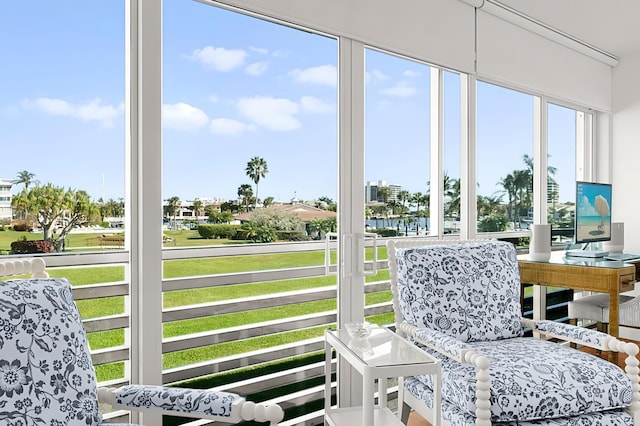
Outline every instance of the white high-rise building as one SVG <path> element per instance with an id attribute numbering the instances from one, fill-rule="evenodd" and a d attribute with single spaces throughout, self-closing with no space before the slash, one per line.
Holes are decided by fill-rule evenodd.
<path id="1" fill-rule="evenodd" d="M 11 221 L 12 217 L 12 181 L 5 179 L 0 179 L 0 222 L 7 220 Z"/>

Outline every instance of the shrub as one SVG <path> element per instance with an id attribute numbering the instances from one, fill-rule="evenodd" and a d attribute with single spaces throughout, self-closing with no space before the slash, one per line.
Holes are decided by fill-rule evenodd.
<path id="1" fill-rule="evenodd" d="M 398 236 L 398 231 L 395 229 L 387 228 L 384 228 L 380 229 L 376 229 L 372 231 L 374 232 L 382 237 L 393 237 Z"/>
<path id="2" fill-rule="evenodd" d="M 54 245 L 51 241 L 41 240 L 30 241 L 22 240 L 11 242 L 11 250 L 12 254 L 22 254 L 45 253 L 50 253 L 54 252 Z"/>
<path id="3" fill-rule="evenodd" d="M 273 242 L 277 240 L 278 236 L 277 230 L 267 225 L 263 225 L 258 227 L 254 241 L 256 242 L 267 243 Z"/>
<path id="4" fill-rule="evenodd" d="M 238 231 L 240 225 L 216 224 L 206 224 L 197 226 L 198 232 L 201 237 L 207 239 L 211 239 L 222 238 L 233 239 Z"/>
<path id="5" fill-rule="evenodd" d="M 13 230 L 15 231 L 24 232 L 30 229 L 27 223 L 25 222 L 18 222 L 20 223 L 15 223 L 13 226 Z"/>
<path id="6" fill-rule="evenodd" d="M 278 240 L 289 241 L 306 241 L 310 239 L 302 232 L 300 231 L 284 231 L 280 230 L 278 231 L 277 232 L 277 238 Z"/>

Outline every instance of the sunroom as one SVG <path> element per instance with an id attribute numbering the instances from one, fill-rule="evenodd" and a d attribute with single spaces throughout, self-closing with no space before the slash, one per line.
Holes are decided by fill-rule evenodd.
<path id="1" fill-rule="evenodd" d="M 575 181 L 609 182 L 613 188 L 612 218 L 625 224 L 625 250 L 640 252 L 640 227 L 634 215 L 638 202 L 633 176 L 640 123 L 640 31 L 633 21 L 640 13 L 640 5 L 628 0 L 609 10 L 596 1 L 446 0 L 375 1 L 209 0 L 129 0 L 94 2 L 78 0 L 66 2 L 15 2 L 5 6 L 0 29 L 5 60 L 2 72 L 3 191 L 8 184 L 15 199 L 24 191 L 46 185 L 84 191 L 105 211 L 99 215 L 103 226 L 69 231 L 59 252 L 43 254 L 50 275 L 70 278 L 90 338 L 94 363 L 103 384 L 137 383 L 177 385 L 231 390 L 257 401 L 277 402 L 286 410 L 285 425 L 323 424 L 324 388 L 324 329 L 365 318 L 379 325 L 393 324 L 385 239 L 420 235 L 435 239 L 492 237 L 527 244 L 531 224 L 552 224 L 557 249 L 571 241 L 576 200 Z M 196 228 L 226 207 L 256 212 L 270 205 L 299 203 L 337 212 L 336 228 L 315 222 L 306 238 L 202 238 Z M 359 401 L 360 387 L 346 367 L 338 369 L 334 391 L 342 403 Z M 37 225 L 29 230 L 0 232 L 2 254 L 18 258 L 34 255 L 10 254 L 10 241 L 43 239 Z M 161 425 L 161 416 L 113 412 L 112 419 Z M 10 222 L 27 222 L 9 196 L 0 198 L 0 211 L 13 204 Z M 98 239 L 108 235 L 122 236 L 123 246 L 100 246 Z M 258 172 L 250 166 L 256 157 L 267 163 Z M 65 223 L 60 222 L 52 238 L 59 239 Z M 166 424 L 185 422 L 164 418 Z"/>

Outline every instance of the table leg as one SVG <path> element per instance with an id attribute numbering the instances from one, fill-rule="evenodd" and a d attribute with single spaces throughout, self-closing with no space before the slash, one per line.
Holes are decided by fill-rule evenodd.
<path id="1" fill-rule="evenodd" d="M 332 351 L 331 346 L 325 338 L 325 366 L 324 370 L 325 374 L 325 411 L 328 412 L 331 407 L 331 371 Z"/>
<path id="2" fill-rule="evenodd" d="M 434 400 L 433 415 L 433 426 L 441 426 L 441 365 L 438 365 L 437 372 L 433 374 L 433 396 Z"/>
<path id="3" fill-rule="evenodd" d="M 374 385 L 374 381 L 370 374 L 369 369 L 365 369 L 363 375 L 363 403 L 362 426 L 374 426 L 374 392 L 375 390 Z"/>
<path id="4" fill-rule="evenodd" d="M 378 406 L 382 408 L 386 407 L 387 405 L 387 378 L 379 378 L 378 381 Z"/>

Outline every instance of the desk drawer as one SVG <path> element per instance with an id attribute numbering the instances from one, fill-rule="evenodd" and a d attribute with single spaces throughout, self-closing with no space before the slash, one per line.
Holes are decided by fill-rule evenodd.
<path id="1" fill-rule="evenodd" d="M 619 291 L 621 292 L 625 292 L 629 291 L 634 290 L 635 284 L 635 274 L 631 273 L 633 274 L 629 274 L 621 275 L 619 278 Z"/>

